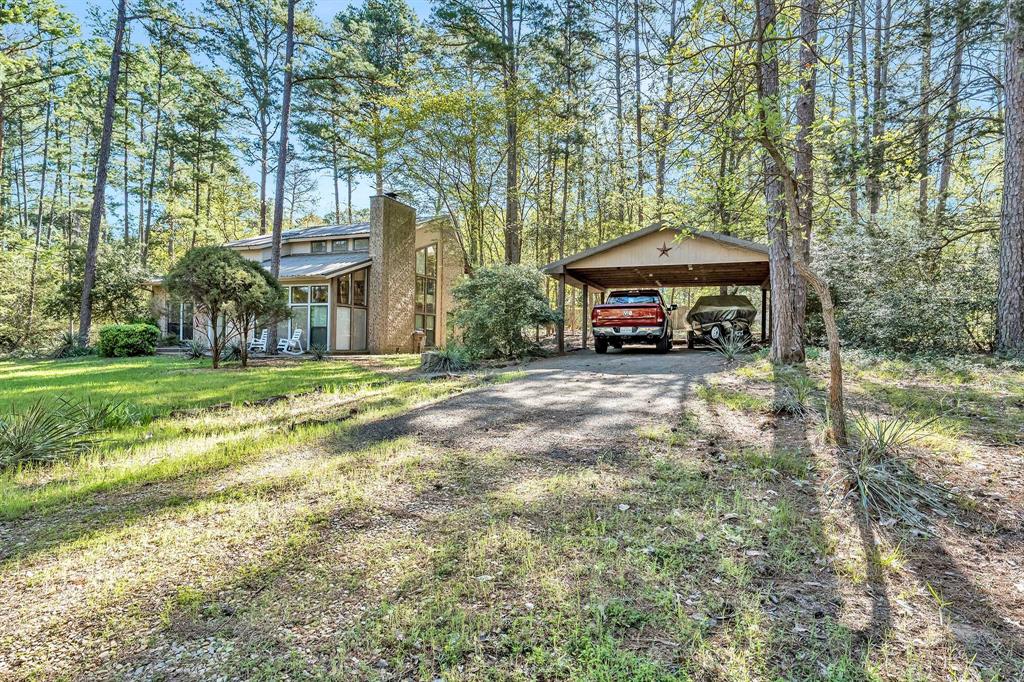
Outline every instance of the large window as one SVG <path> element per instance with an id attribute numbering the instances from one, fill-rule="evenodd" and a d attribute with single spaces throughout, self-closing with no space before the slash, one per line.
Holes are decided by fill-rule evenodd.
<path id="1" fill-rule="evenodd" d="M 296 330 L 302 330 L 300 344 L 305 351 L 312 345 L 320 345 L 326 347 L 328 343 L 329 310 L 328 301 L 329 290 L 327 285 L 289 286 L 289 302 L 291 313 L 290 317 L 280 322 L 278 328 L 278 338 L 287 338 Z"/>
<path id="2" fill-rule="evenodd" d="M 194 331 L 194 306 L 192 302 L 185 302 L 172 300 L 168 304 L 167 325 L 166 332 L 168 336 L 174 336 L 183 341 L 189 341 L 193 339 Z"/>
<path id="3" fill-rule="evenodd" d="M 331 251 L 336 253 L 341 252 L 347 252 L 351 250 L 350 245 L 350 240 L 346 239 L 338 239 L 331 242 Z"/>
<path id="4" fill-rule="evenodd" d="M 366 324 L 367 320 L 367 268 L 337 277 L 336 289 L 336 325 L 335 344 L 337 350 L 365 350 L 367 346 Z"/>
<path id="5" fill-rule="evenodd" d="M 357 238 L 352 241 L 352 251 L 367 251 L 369 248 L 369 238 Z"/>
<path id="6" fill-rule="evenodd" d="M 432 244 L 416 251 L 415 317 L 415 327 L 425 333 L 425 345 L 429 348 L 436 346 L 436 302 L 437 280 L 437 249 L 436 244 Z"/>
<path id="7" fill-rule="evenodd" d="M 311 244 L 311 253 L 316 254 L 322 254 L 327 252 L 327 241 L 312 241 Z"/>

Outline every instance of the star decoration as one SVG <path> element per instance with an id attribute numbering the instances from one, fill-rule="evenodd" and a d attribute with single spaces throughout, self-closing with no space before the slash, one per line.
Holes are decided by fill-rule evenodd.
<path id="1" fill-rule="evenodd" d="M 663 240 L 663 245 L 657 248 L 659 252 L 659 258 L 662 256 L 668 257 L 669 251 L 671 251 L 673 247 L 668 247 L 666 243 Z"/>

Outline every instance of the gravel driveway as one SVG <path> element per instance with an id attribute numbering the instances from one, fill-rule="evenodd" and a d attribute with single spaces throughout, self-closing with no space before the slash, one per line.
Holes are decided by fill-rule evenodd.
<path id="1" fill-rule="evenodd" d="M 635 446 L 637 428 L 646 424 L 673 423 L 678 420 L 683 402 L 703 377 L 721 370 L 721 359 L 708 351 L 679 349 L 663 355 L 642 347 L 598 355 L 591 351 L 579 351 L 529 364 L 522 379 L 469 392 L 367 427 L 360 435 L 367 441 L 413 434 L 428 442 L 459 448 L 483 450 L 497 448 L 510 453 L 541 454 L 570 459 L 589 459 L 602 454 L 612 454 Z"/>

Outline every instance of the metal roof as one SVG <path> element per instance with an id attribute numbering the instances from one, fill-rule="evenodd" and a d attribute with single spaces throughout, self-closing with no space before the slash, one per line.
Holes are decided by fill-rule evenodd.
<path id="1" fill-rule="evenodd" d="M 573 263 L 622 245 L 641 237 L 663 230 L 674 232 L 678 234 L 686 232 L 685 228 L 679 228 L 666 226 L 660 223 L 656 223 L 647 227 L 608 241 L 551 263 L 543 267 L 541 271 L 547 274 L 557 274 L 563 272 L 565 267 Z M 689 236 L 710 239 L 728 245 L 753 251 L 767 255 L 769 251 L 767 245 L 731 236 L 709 231 L 692 231 Z"/>
<path id="2" fill-rule="evenodd" d="M 345 225 L 327 225 L 289 230 L 282 232 L 282 242 L 357 236 L 364 236 L 369 234 L 369 223 L 364 222 Z M 225 243 L 225 246 L 236 248 L 259 248 L 271 245 L 272 234 L 265 234 Z"/>
<path id="3" fill-rule="evenodd" d="M 286 279 L 320 277 L 329 277 L 370 264 L 372 260 L 369 254 L 365 252 L 352 252 L 332 254 L 307 254 L 283 256 L 280 262 L 279 279 Z M 270 269 L 270 259 L 262 261 L 264 268 Z"/>

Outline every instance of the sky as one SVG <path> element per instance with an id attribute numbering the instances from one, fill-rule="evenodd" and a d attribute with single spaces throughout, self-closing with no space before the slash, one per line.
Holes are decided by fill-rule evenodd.
<path id="1" fill-rule="evenodd" d="M 83 35 L 90 35 L 89 13 L 92 8 L 102 8 L 112 13 L 116 11 L 116 2 L 112 0 L 63 0 L 61 4 L 70 12 L 79 18 Z M 333 190 L 329 173 L 324 172 L 318 181 L 318 202 L 315 212 L 325 216 L 333 211 Z M 314 0 L 315 14 L 324 21 L 328 21 L 339 12 L 352 5 L 360 3 L 347 0 Z M 369 199 L 373 192 L 372 182 L 362 177 L 353 189 L 353 210 L 369 208 Z M 429 17 L 431 6 L 430 0 L 405 0 L 424 21 Z M 197 11 L 201 6 L 203 0 L 179 0 L 184 11 Z M 246 170 L 254 181 L 258 180 L 258 172 L 255 166 Z M 342 201 L 344 202 L 345 190 L 342 186 Z M 343 204 L 342 211 L 346 210 Z"/>

